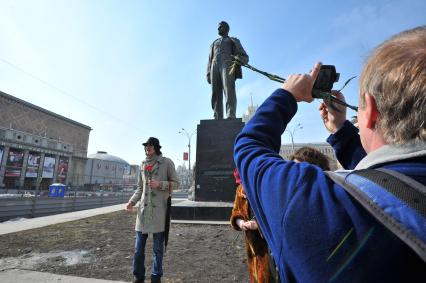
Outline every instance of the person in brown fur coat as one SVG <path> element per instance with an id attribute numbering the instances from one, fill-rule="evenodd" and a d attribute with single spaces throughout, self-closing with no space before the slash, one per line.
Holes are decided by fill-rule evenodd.
<path id="1" fill-rule="evenodd" d="M 272 259 L 269 253 L 266 241 L 263 237 L 251 210 L 237 171 L 235 168 L 234 174 L 238 187 L 237 187 L 233 210 L 230 221 L 233 228 L 239 231 L 245 231 L 246 240 L 245 241 L 250 282 L 279 282 L 279 276 Z"/>
<path id="2" fill-rule="evenodd" d="M 250 282 L 280 282 L 278 272 L 276 268 L 272 257 L 269 252 L 266 240 L 264 239 L 255 219 L 254 214 L 251 209 L 244 191 L 237 169 L 235 169 L 234 174 L 235 179 L 238 186 L 236 190 L 234 205 L 230 221 L 233 228 L 239 231 L 245 231 L 246 241 L 245 239 L 247 259 Z M 326 155 L 315 149 L 308 147 L 301 147 L 289 158 L 295 162 L 307 162 L 318 166 L 325 170 L 330 170 L 329 161 Z"/>

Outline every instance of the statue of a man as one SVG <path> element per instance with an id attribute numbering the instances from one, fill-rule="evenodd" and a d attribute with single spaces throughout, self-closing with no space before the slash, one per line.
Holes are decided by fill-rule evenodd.
<path id="1" fill-rule="evenodd" d="M 226 100 L 226 110 L 227 118 L 236 118 L 236 104 L 235 79 L 242 78 L 242 73 L 241 66 L 238 65 L 234 73 L 230 74 L 230 70 L 232 63 L 231 55 L 238 56 L 241 61 L 245 63 L 248 63 L 249 58 L 238 39 L 234 37 L 229 37 L 228 34 L 230 29 L 229 25 L 225 21 L 221 21 L 218 26 L 218 34 L 221 36 L 213 42 L 210 48 L 210 52 L 207 70 L 207 81 L 212 87 L 212 106 L 215 119 L 223 119 L 223 92 Z"/>

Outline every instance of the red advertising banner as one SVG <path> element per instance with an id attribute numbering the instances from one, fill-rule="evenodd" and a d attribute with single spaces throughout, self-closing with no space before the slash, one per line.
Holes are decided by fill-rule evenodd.
<path id="1" fill-rule="evenodd" d="M 5 177 L 20 177 L 22 168 L 23 162 L 24 153 L 20 150 L 14 149 L 10 149 L 6 165 Z"/>
<path id="2" fill-rule="evenodd" d="M 188 161 L 188 155 L 189 157 L 188 152 L 184 152 L 183 155 L 183 159 L 184 161 Z"/>
<path id="3" fill-rule="evenodd" d="M 57 176 L 58 176 L 58 179 L 63 180 L 65 180 L 67 175 L 68 170 L 69 158 L 67 157 L 60 157 L 59 160 Z"/>

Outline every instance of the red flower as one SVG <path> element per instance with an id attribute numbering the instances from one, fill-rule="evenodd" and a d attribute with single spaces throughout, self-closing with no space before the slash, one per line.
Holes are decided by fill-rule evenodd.
<path id="1" fill-rule="evenodd" d="M 236 184 L 241 184 L 241 181 L 238 170 L 237 169 L 236 167 L 234 171 L 234 176 Z"/>
<path id="2" fill-rule="evenodd" d="M 152 170 L 153 165 L 148 165 L 144 168 L 149 172 Z"/>

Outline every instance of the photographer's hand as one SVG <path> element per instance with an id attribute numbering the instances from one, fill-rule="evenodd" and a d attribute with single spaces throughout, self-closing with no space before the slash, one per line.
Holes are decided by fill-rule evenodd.
<path id="1" fill-rule="evenodd" d="M 285 90 L 289 92 L 293 95 L 297 102 L 305 101 L 306 102 L 311 102 L 315 99 L 312 96 L 312 90 L 316 79 L 319 73 L 321 67 L 321 63 L 316 63 L 310 73 L 311 74 L 292 74 L 284 83 L 282 87 Z"/>
<path id="2" fill-rule="evenodd" d="M 346 120 L 346 107 L 339 104 L 333 104 L 333 107 L 329 107 L 329 102 L 322 102 L 319 107 L 320 116 L 324 123 L 324 125 L 329 132 L 333 134 L 339 130 L 343 125 Z M 345 101 L 344 96 L 340 93 L 336 91 L 332 91 L 332 95 L 340 100 Z M 338 110 L 340 111 L 336 111 L 336 107 Z"/>

